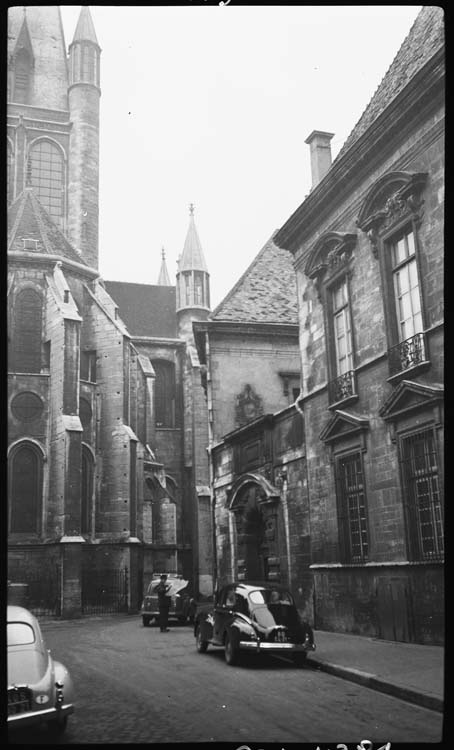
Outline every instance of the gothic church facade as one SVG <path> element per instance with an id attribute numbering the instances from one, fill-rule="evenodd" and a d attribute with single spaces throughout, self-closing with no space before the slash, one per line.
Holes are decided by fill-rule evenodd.
<path id="1" fill-rule="evenodd" d="M 98 270 L 100 49 L 88 6 L 83 7 L 67 54 L 59 6 L 10 7 L 8 22 L 8 290 L 8 580 L 29 584 L 30 605 L 39 611 L 68 615 L 89 611 L 103 594 L 106 608 L 136 610 L 145 585 L 155 571 L 179 572 L 193 582 L 195 594 L 211 594 L 211 518 L 209 510 L 206 403 L 200 380 L 200 369 L 192 333 L 192 320 L 203 321 L 209 313 L 209 276 L 191 208 L 189 228 L 179 263 L 176 285 L 171 285 L 164 259 L 157 285 L 104 282 Z"/>

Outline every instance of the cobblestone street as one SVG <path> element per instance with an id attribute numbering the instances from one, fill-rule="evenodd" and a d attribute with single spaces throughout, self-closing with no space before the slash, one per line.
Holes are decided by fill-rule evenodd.
<path id="1" fill-rule="evenodd" d="M 139 616 L 108 616 L 80 620 L 43 623 L 44 636 L 55 658 L 62 660 L 71 672 L 76 688 L 75 711 L 59 744 L 105 743 L 230 742 L 239 744 L 257 742 L 303 742 L 316 744 L 320 742 L 351 743 L 354 747 L 366 738 L 374 742 L 435 742 L 440 740 L 442 715 L 372 691 L 309 667 L 297 668 L 289 661 L 270 657 L 259 660 L 249 659 L 240 667 L 230 667 L 225 663 L 223 651 L 210 648 L 203 656 L 196 652 L 192 626 L 174 625 L 169 633 L 161 634 L 156 627 L 143 628 Z M 53 744 L 46 732 L 33 731 L 11 734 L 10 744 Z"/>

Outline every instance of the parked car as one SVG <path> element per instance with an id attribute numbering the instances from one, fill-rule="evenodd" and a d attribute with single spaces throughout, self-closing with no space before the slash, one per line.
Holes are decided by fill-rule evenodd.
<path id="1" fill-rule="evenodd" d="M 66 727 L 68 716 L 74 711 L 73 700 L 73 685 L 68 671 L 63 664 L 53 659 L 50 652 L 46 647 L 37 618 L 24 607 L 9 605 L 7 609 L 8 713 L 8 727 L 19 727 L 36 724 L 47 723 L 48 728 L 58 733 L 63 732 Z"/>
<path id="2" fill-rule="evenodd" d="M 186 623 L 188 620 L 193 621 L 196 608 L 196 603 L 191 594 L 191 587 L 189 582 L 180 575 L 169 573 L 167 576 L 167 582 L 171 587 L 169 593 L 171 601 L 169 612 L 169 619 L 176 619 L 182 623 Z M 149 626 L 153 620 L 157 620 L 159 616 L 158 597 L 156 589 L 160 581 L 160 577 L 163 573 L 155 573 L 148 587 L 144 598 L 142 604 L 140 612 L 144 626 Z"/>
<path id="3" fill-rule="evenodd" d="M 194 632 L 198 653 L 204 653 L 210 645 L 225 648 L 225 661 L 230 665 L 238 663 L 242 653 L 268 653 L 292 656 L 295 663 L 299 665 L 305 661 L 308 652 L 315 650 L 313 631 L 309 624 L 301 619 L 291 593 L 282 587 L 273 585 L 257 585 L 245 583 L 233 583 L 221 588 L 215 599 L 214 605 L 210 610 L 198 613 L 195 619 Z"/>

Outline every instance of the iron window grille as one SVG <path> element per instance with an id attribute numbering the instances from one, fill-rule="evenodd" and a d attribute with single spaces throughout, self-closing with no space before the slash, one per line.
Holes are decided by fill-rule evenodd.
<path id="1" fill-rule="evenodd" d="M 410 553 L 413 560 L 444 560 L 444 533 L 443 510 L 440 494 L 438 459 L 433 429 L 428 428 L 401 439 L 401 462 L 403 482 L 404 498 L 406 508 Z"/>
<path id="2" fill-rule="evenodd" d="M 357 452 L 337 459 L 337 475 L 338 499 L 340 530 L 340 537 L 343 561 L 347 563 L 361 563 L 367 561 L 369 554 L 368 529 L 367 519 L 366 502 L 361 453 Z"/>

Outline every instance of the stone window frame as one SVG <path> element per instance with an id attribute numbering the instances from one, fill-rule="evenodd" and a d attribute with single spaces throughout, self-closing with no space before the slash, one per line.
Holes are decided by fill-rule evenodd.
<path id="1" fill-rule="evenodd" d="M 14 296 L 10 296 L 8 309 L 10 317 L 8 328 L 8 342 L 9 346 L 8 361 L 8 371 L 13 372 L 18 372 L 39 374 L 45 367 L 43 347 L 44 301 L 43 290 L 37 284 L 26 283 L 15 289 Z M 34 295 L 36 303 L 30 312 L 24 304 L 24 296 L 28 293 Z M 24 336 L 24 330 L 30 330 L 29 338 L 29 345 L 25 353 L 23 345 Z M 26 364 L 26 368 L 18 369 L 18 365 Z M 24 308 L 23 315 L 20 309 Z"/>
<path id="2" fill-rule="evenodd" d="M 175 363 L 167 359 L 157 358 L 150 361 L 155 372 L 154 393 L 154 415 L 156 427 L 160 429 L 175 429 L 177 422 L 177 404 L 176 373 Z M 160 415 L 164 419 L 157 419 Z"/>
<path id="3" fill-rule="evenodd" d="M 368 504 L 364 459 L 364 448 L 359 444 L 333 454 L 334 471 L 338 525 L 338 533 L 340 553 L 340 559 L 343 564 L 350 564 L 363 565 L 370 560 L 370 534 Z M 356 458 L 360 462 L 362 482 L 362 491 L 364 506 L 364 512 L 365 532 L 367 544 L 367 553 L 354 557 L 352 553 L 352 521 L 349 516 L 348 498 L 345 494 L 341 475 L 341 464 L 352 458 Z"/>
<path id="4" fill-rule="evenodd" d="M 92 448 L 86 443 L 82 441 L 81 448 L 81 534 L 91 536 L 93 532 L 93 519 L 95 482 L 95 456 Z"/>
<path id="5" fill-rule="evenodd" d="M 328 379 L 329 409 L 335 409 L 341 402 L 343 406 L 355 402 L 358 398 L 356 387 L 356 340 L 351 301 L 351 279 L 353 275 L 354 248 L 357 241 L 356 234 L 329 231 L 322 234 L 313 246 L 304 269 L 306 276 L 314 281 L 318 299 L 322 306 L 325 336 Z M 335 288 L 344 281 L 346 282 L 350 325 L 350 331 L 352 355 L 352 369 L 340 375 L 337 371 L 337 360 L 334 323 L 333 293 Z"/>
<path id="6" fill-rule="evenodd" d="M 25 537 L 35 539 L 39 538 L 42 532 L 42 525 L 43 521 L 42 517 L 44 494 L 44 465 L 46 461 L 46 455 L 44 450 L 40 444 L 35 439 L 25 438 L 19 440 L 10 446 L 8 453 L 8 533 L 11 537 L 18 538 L 23 538 Z M 36 461 L 36 474 L 34 478 L 34 487 L 29 486 L 28 489 L 33 490 L 34 517 L 35 521 L 33 528 L 16 531 L 12 528 L 12 522 L 13 508 L 17 501 L 14 496 L 15 484 L 16 479 L 15 470 L 15 463 L 23 450 L 31 451 Z M 31 476 L 31 471 L 24 472 L 19 468 L 17 474 L 20 476 L 27 476 L 29 481 Z"/>
<path id="7" fill-rule="evenodd" d="M 425 334 L 427 322 L 424 288 L 424 277 L 421 265 L 421 248 L 420 229 L 424 216 L 424 200 L 422 195 L 427 179 L 427 173 L 419 172 L 391 171 L 383 175 L 372 185 L 363 201 L 356 223 L 359 228 L 366 234 L 371 246 L 373 257 L 378 260 L 382 291 L 389 371 L 388 383 L 394 384 L 407 377 L 430 367 L 427 338 Z M 407 341 L 400 341 L 396 308 L 396 298 L 394 284 L 394 268 L 392 260 L 392 248 L 398 238 L 410 230 L 414 239 L 416 268 L 417 272 L 422 324 L 422 331 L 413 336 Z M 402 366 L 396 368 L 394 364 L 397 358 Z"/>
<path id="8" fill-rule="evenodd" d="M 26 184 L 34 189 L 39 200 L 53 221 L 62 229 L 64 225 L 66 213 L 67 189 L 67 158 L 65 150 L 59 141 L 47 135 L 35 138 L 28 143 L 26 154 Z M 55 150 L 50 152 L 59 155 L 61 169 L 58 184 L 46 186 L 39 184 L 42 179 L 42 171 L 49 171 L 51 175 L 54 174 L 54 184 L 56 181 L 57 170 L 52 169 L 53 162 L 41 157 L 41 153 L 45 156 L 45 152 L 40 152 L 40 156 L 37 171 L 38 171 L 37 178 L 38 184 L 34 185 L 32 181 L 33 176 L 32 172 L 33 168 L 32 162 L 33 152 L 44 143 L 48 143 Z M 53 206 L 52 201 L 58 193 L 59 206 Z M 44 187 L 48 187 L 51 192 L 47 193 Z M 48 165 L 48 170 L 43 169 Z M 52 182 L 52 177 L 48 180 Z M 59 211 L 54 209 L 59 207 Z"/>
<path id="9" fill-rule="evenodd" d="M 430 420 L 396 432 L 395 438 L 398 446 L 398 457 L 406 531 L 408 556 L 410 560 L 421 562 L 438 562 L 444 560 L 444 516 L 442 474 L 443 469 L 441 459 L 437 425 L 434 421 Z M 435 538 L 433 518 L 438 509 L 440 514 L 441 538 L 438 542 L 438 550 L 433 554 L 425 553 L 422 532 L 421 518 L 417 518 L 418 511 L 417 498 L 411 496 L 410 479 L 406 470 L 406 464 L 408 460 L 405 455 L 405 449 L 420 435 L 430 436 L 433 446 L 432 452 L 436 459 L 435 470 L 433 465 L 425 472 L 419 473 L 419 481 L 429 481 L 428 477 L 437 477 L 437 488 L 438 504 L 434 501 L 429 502 L 429 508 L 424 509 L 432 515 L 432 530 Z M 429 452 L 425 450 L 425 458 Z M 417 478 L 415 473 L 413 479 Z"/>

